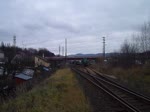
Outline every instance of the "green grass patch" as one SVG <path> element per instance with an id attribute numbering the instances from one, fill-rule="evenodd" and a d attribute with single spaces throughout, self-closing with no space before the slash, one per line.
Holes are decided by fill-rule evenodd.
<path id="1" fill-rule="evenodd" d="M 74 75 L 71 71 L 70 69 L 62 69 L 60 70 L 59 70 L 53 75 L 27 93 L 25 93 L 19 96 L 18 98 L 11 100 L 8 102 L 2 105 L 0 105 L 0 111 L 3 112 L 90 112 L 91 110 L 88 102 L 79 86 L 77 81 Z"/>

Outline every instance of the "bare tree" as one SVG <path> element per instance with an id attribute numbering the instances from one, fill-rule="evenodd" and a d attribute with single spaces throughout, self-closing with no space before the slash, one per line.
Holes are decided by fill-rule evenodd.
<path id="1" fill-rule="evenodd" d="M 120 52 L 121 50 L 121 53 L 128 54 L 132 54 L 137 52 L 137 46 L 135 44 L 131 43 L 126 40 L 125 41 L 122 45 L 121 48 Z"/>
<path id="2" fill-rule="evenodd" d="M 150 22 L 146 23 L 145 22 L 141 28 L 141 32 L 140 36 L 141 48 L 143 49 L 140 49 L 144 52 L 146 52 L 150 50 Z"/>
<path id="3" fill-rule="evenodd" d="M 150 58 L 148 52 L 150 52 L 150 21 L 148 22 L 146 22 L 141 26 L 140 33 L 137 37 L 137 38 L 139 42 L 136 43 L 140 43 L 139 49 L 142 54 L 141 58 L 145 64 L 146 60 L 148 60 Z"/>
<path id="4" fill-rule="evenodd" d="M 149 58 L 150 60 L 150 21 L 145 23 L 140 27 L 140 28 L 139 32 L 132 35 L 132 39 L 133 38 L 130 42 L 126 40 L 122 45 L 120 50 L 120 54 L 113 56 L 114 58 L 115 56 L 115 59 L 113 58 L 118 64 L 118 65 L 122 65 L 128 67 L 129 67 L 134 64 L 135 64 L 136 61 L 144 64 Z"/>
<path id="5" fill-rule="evenodd" d="M 120 51 L 121 54 L 119 60 L 121 64 L 122 65 L 126 67 L 130 67 L 131 65 L 135 64 L 136 57 L 137 47 L 136 48 L 135 44 L 131 43 L 126 40 L 122 45 Z"/>

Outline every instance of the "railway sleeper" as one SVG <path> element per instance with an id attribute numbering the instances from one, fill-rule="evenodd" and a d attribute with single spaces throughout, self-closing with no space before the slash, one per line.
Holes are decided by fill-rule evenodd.
<path id="1" fill-rule="evenodd" d="M 149 111 L 150 109 L 150 107 L 148 106 L 144 106 L 140 107 L 140 110 L 143 110 L 145 112 L 145 111 Z"/>
<path id="2" fill-rule="evenodd" d="M 139 108 L 145 106 L 147 107 L 149 105 L 144 105 L 141 103 L 137 103 L 133 104 L 133 105 Z M 149 106 L 149 108 L 150 108 L 150 107 Z"/>

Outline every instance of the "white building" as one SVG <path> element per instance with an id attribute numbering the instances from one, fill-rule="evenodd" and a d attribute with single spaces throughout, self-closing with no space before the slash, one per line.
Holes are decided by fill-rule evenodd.
<path id="1" fill-rule="evenodd" d="M 41 65 L 42 66 L 49 67 L 50 65 L 50 63 L 45 59 L 41 57 L 37 56 L 35 56 L 35 67 L 37 67 Z"/>
<path id="2" fill-rule="evenodd" d="M 3 53 L 0 49 L 0 64 L 3 64 L 5 60 L 4 51 Z"/>
<path id="3" fill-rule="evenodd" d="M 0 49 L 0 59 L 4 59 L 4 54 Z"/>

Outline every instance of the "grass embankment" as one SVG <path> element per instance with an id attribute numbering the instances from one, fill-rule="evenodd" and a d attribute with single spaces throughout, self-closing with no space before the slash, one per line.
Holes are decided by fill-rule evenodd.
<path id="1" fill-rule="evenodd" d="M 146 94 L 149 94 L 150 92 L 150 70 L 149 70 L 145 68 L 133 67 L 134 68 L 126 69 L 127 70 L 120 68 L 114 68 L 111 70 L 113 74 L 117 77 L 118 77 L 119 80 L 122 81 L 130 86 L 130 87 L 135 88 L 135 89 L 140 91 Z"/>
<path id="2" fill-rule="evenodd" d="M 62 69 L 60 70 L 59 70 L 53 75 L 40 84 L 29 92 L 19 96 L 19 97 L 4 104 L 0 106 L 0 111 L 3 112 L 90 112 L 90 108 L 88 102 L 85 97 L 82 91 L 79 86 L 77 81 L 74 75 L 71 71 L 70 69 Z"/>
<path id="3" fill-rule="evenodd" d="M 99 68 L 96 66 L 93 67 L 98 70 L 102 73 L 109 74 L 107 75 L 112 75 L 116 76 L 119 81 L 124 83 L 128 85 L 130 87 L 134 89 L 136 89 L 136 90 L 148 95 L 149 97 L 150 95 L 149 96 L 150 93 L 150 68 L 149 66 L 137 67 L 133 67 L 126 69 L 128 68 L 124 69 L 126 68 L 116 67 L 102 66 Z"/>

